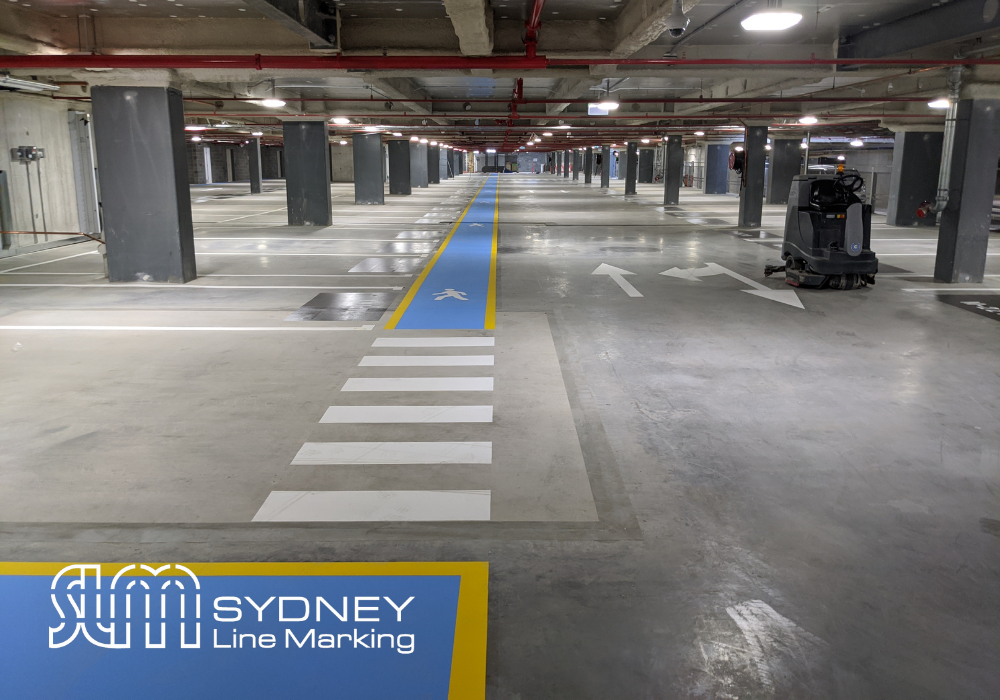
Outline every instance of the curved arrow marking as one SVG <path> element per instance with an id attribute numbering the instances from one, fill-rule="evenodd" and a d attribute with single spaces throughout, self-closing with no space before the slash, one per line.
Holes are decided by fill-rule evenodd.
<path id="1" fill-rule="evenodd" d="M 723 274 L 731 277 L 753 288 L 741 291 L 750 294 L 798 308 L 805 309 L 794 290 L 775 290 L 714 263 L 707 263 L 705 268 L 690 268 L 684 269 L 675 267 L 660 273 L 662 275 L 700 282 L 700 277 Z"/>
<path id="2" fill-rule="evenodd" d="M 595 275 L 607 275 L 617 283 L 626 293 L 630 297 L 643 297 L 643 295 L 628 282 L 624 279 L 623 275 L 634 275 L 635 273 L 603 263 L 590 274 Z"/>

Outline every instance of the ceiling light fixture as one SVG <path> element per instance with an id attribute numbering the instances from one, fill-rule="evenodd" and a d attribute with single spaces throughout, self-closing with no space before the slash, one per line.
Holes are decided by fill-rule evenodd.
<path id="1" fill-rule="evenodd" d="M 185 125 L 185 131 L 194 132 L 198 132 L 206 130 L 208 127 L 201 125 Z"/>
<path id="2" fill-rule="evenodd" d="M 798 119 L 799 124 L 812 125 L 818 123 L 818 119 L 814 116 L 804 116 Z"/>
<path id="3" fill-rule="evenodd" d="M 862 147 L 864 146 L 864 142 L 859 139 L 855 139 L 850 142 L 851 147 Z"/>
<path id="4" fill-rule="evenodd" d="M 259 137 L 263 136 L 263 132 L 261 131 L 254 131 L 250 134 L 255 137 Z"/>
<path id="5" fill-rule="evenodd" d="M 51 84 L 11 77 L 9 74 L 0 75 L 0 87 L 2 87 L 29 92 L 58 91 L 60 86 Z"/>
<path id="6" fill-rule="evenodd" d="M 644 138 L 640 141 L 645 144 L 646 144 L 650 143 L 650 139 L 648 138 Z"/>
<path id="7" fill-rule="evenodd" d="M 929 108 L 936 109 L 947 109 L 951 107 L 951 101 L 945 98 L 940 98 L 927 103 Z"/>
<path id="8" fill-rule="evenodd" d="M 546 137 L 550 137 L 554 135 L 553 134 L 552 132 L 543 132 L 542 136 Z"/>
<path id="9" fill-rule="evenodd" d="M 419 141 L 419 137 L 415 136 L 410 137 L 410 139 L 411 142 L 417 142 Z"/>
<path id="10" fill-rule="evenodd" d="M 366 125 L 362 128 L 368 132 L 374 132 L 381 131 L 383 127 L 376 125 Z"/>
<path id="11" fill-rule="evenodd" d="M 698 136 L 698 137 L 706 135 L 704 131 L 695 131 L 694 134 L 694 136 Z"/>
<path id="12" fill-rule="evenodd" d="M 400 132 L 393 132 L 392 135 L 394 137 L 402 137 L 402 133 Z"/>
<path id="13" fill-rule="evenodd" d="M 423 144 L 427 144 L 428 142 L 428 140 L 424 138 L 420 139 L 419 138 L 419 143 Z"/>
<path id="14" fill-rule="evenodd" d="M 748 31 L 779 31 L 788 29 L 798 24 L 802 19 L 802 15 L 794 12 L 770 12 L 764 12 L 756 13 L 748 17 L 741 21 L 741 26 Z"/>
<path id="15" fill-rule="evenodd" d="M 197 136 L 194 136 L 190 139 L 194 142 L 199 142 L 203 139 L 201 137 L 196 135 Z"/>
<path id="16" fill-rule="evenodd" d="M 496 149 L 491 148 L 487 148 L 486 151 L 486 153 L 496 153 Z"/>
<path id="17" fill-rule="evenodd" d="M 430 140 L 429 145 L 434 146 L 438 145 L 438 142 L 436 141 L 431 141 Z"/>
<path id="18" fill-rule="evenodd" d="M 348 143 L 348 141 L 344 140 L 340 140 L 339 143 L 341 145 L 347 145 Z"/>
<path id="19" fill-rule="evenodd" d="M 844 155 L 838 155 L 837 158 L 838 161 L 843 161 L 846 159 Z"/>
<path id="20" fill-rule="evenodd" d="M 262 106 L 270 108 L 279 108 L 285 106 L 286 102 L 282 100 L 274 98 L 269 98 L 261 101 Z"/>
<path id="21" fill-rule="evenodd" d="M 331 121 L 335 124 L 342 125 L 346 125 L 351 123 L 349 118 L 343 117 L 334 117 Z"/>

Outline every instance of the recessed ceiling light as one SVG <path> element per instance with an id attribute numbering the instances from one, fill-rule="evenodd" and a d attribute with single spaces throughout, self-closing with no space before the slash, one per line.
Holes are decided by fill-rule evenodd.
<path id="1" fill-rule="evenodd" d="M 929 108 L 936 109 L 947 109 L 951 107 L 951 103 L 948 99 L 944 98 L 940 98 L 927 103 Z"/>
<path id="2" fill-rule="evenodd" d="M 814 116 L 804 116 L 798 119 L 800 124 L 810 125 L 818 123 L 818 119 Z"/>
<path id="3" fill-rule="evenodd" d="M 801 14 L 793 12 L 760 12 L 752 15 L 741 21 L 741 26 L 748 31 L 778 31 L 787 29 L 799 23 L 802 18 Z"/>

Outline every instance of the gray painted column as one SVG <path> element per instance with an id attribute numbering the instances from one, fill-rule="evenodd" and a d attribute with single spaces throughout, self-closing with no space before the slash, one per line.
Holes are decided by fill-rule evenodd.
<path id="1" fill-rule="evenodd" d="M 570 169 L 570 155 L 571 151 L 567 148 L 564 152 L 564 161 L 563 174 L 564 178 L 568 178 Z"/>
<path id="2" fill-rule="evenodd" d="M 584 173 L 585 177 L 584 180 L 585 184 L 591 184 L 594 164 L 593 149 L 592 147 L 586 147 L 584 154 Z"/>
<path id="3" fill-rule="evenodd" d="M 773 139 L 771 145 L 766 204 L 787 204 L 793 176 L 801 174 L 802 149 L 800 139 Z"/>
<path id="4" fill-rule="evenodd" d="M 356 134 L 352 135 L 355 200 L 355 204 L 384 204 L 384 193 L 383 156 L 381 134 L 372 133 L 370 134 Z"/>
<path id="5" fill-rule="evenodd" d="M 705 181 L 705 194 L 725 194 L 728 189 L 728 163 L 730 148 L 728 144 L 708 144 L 706 148 Z"/>
<path id="6" fill-rule="evenodd" d="M 261 147 L 260 138 L 252 138 L 248 144 L 250 193 L 253 194 L 258 194 L 262 192 L 262 176 Z"/>
<path id="7" fill-rule="evenodd" d="M 665 152 L 664 177 L 664 205 L 679 205 L 679 193 L 683 171 L 683 152 L 682 137 L 678 135 L 667 136 Z"/>
<path id="8" fill-rule="evenodd" d="M 1000 156 L 1000 99 L 965 99 L 958 102 L 949 186 L 949 201 L 941 215 L 934 278 L 939 281 L 953 283 L 982 283 L 984 275 L 993 199 L 997 176 L 997 163 Z"/>
<path id="9" fill-rule="evenodd" d="M 654 149 L 648 148 L 642 148 L 639 152 L 637 181 L 641 183 L 653 183 Z"/>
<path id="10" fill-rule="evenodd" d="M 388 149 L 389 169 L 389 190 L 390 194 L 408 195 L 412 193 L 411 156 L 411 145 L 409 141 L 401 140 L 390 140 L 387 145 Z"/>
<path id="11" fill-rule="evenodd" d="M 444 149 L 439 146 L 438 148 L 439 158 L 439 177 L 440 181 L 445 181 L 449 177 L 447 168 L 449 153 L 448 149 Z"/>
<path id="12" fill-rule="evenodd" d="M 611 156 L 610 146 L 602 146 L 601 152 L 602 154 L 601 177 L 600 188 L 609 188 L 610 184 Z"/>
<path id="13" fill-rule="evenodd" d="M 440 183 L 440 159 L 439 146 L 426 145 L 427 157 L 427 179 L 430 184 L 436 184 Z"/>
<path id="14" fill-rule="evenodd" d="M 555 152 L 555 168 L 553 174 L 557 176 L 561 174 L 562 162 L 562 152 Z"/>
<path id="15" fill-rule="evenodd" d="M 283 125 L 285 178 L 289 226 L 328 226 L 332 224 L 332 207 L 330 183 L 330 157 L 328 145 L 327 126 L 326 121 L 285 121 Z"/>
<path id="16" fill-rule="evenodd" d="M 428 187 L 428 165 L 427 144 L 422 144 L 415 142 L 410 142 L 410 167 L 411 187 L 415 187 L 424 188 Z"/>
<path id="17" fill-rule="evenodd" d="M 626 172 L 625 195 L 632 195 L 636 194 L 636 187 L 638 167 L 638 142 L 627 142 L 626 167 Z"/>
<path id="18" fill-rule="evenodd" d="M 104 223 L 108 276 L 110 282 L 145 280 L 164 282 L 188 282 L 196 277 L 193 229 L 187 169 L 182 95 L 178 90 L 153 87 L 95 86 L 91 92 L 93 123 Z"/>
<path id="19" fill-rule="evenodd" d="M 581 169 L 580 164 L 580 152 L 575 149 L 572 152 L 572 180 L 579 180 L 579 174 Z"/>
<path id="20" fill-rule="evenodd" d="M 767 134 L 767 126 L 746 126 L 744 149 L 745 161 L 742 179 L 743 185 L 740 190 L 740 197 L 738 227 L 756 227 L 761 226 L 763 201 Z"/>
<path id="21" fill-rule="evenodd" d="M 932 212 L 923 218 L 916 217 L 917 209 L 923 201 L 934 202 L 936 197 L 944 132 L 899 132 L 895 135 L 886 220 L 886 224 L 899 226 L 918 225 L 934 227 L 937 223 L 937 216 Z"/>

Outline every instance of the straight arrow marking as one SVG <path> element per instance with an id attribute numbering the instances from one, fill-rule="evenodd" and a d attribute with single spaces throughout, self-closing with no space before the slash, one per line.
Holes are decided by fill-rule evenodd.
<path id="1" fill-rule="evenodd" d="M 634 298 L 643 296 L 637 289 L 624 279 L 623 275 L 634 275 L 635 273 L 603 263 L 592 272 L 592 275 L 607 275 L 616 282 L 627 295 Z"/>
<path id="2" fill-rule="evenodd" d="M 726 268 L 714 263 L 707 263 L 705 268 L 693 268 L 683 269 L 675 267 L 660 273 L 662 275 L 701 282 L 700 277 L 723 274 L 732 277 L 753 289 L 743 290 L 743 292 L 798 308 L 805 309 L 794 290 L 775 290 Z"/>

